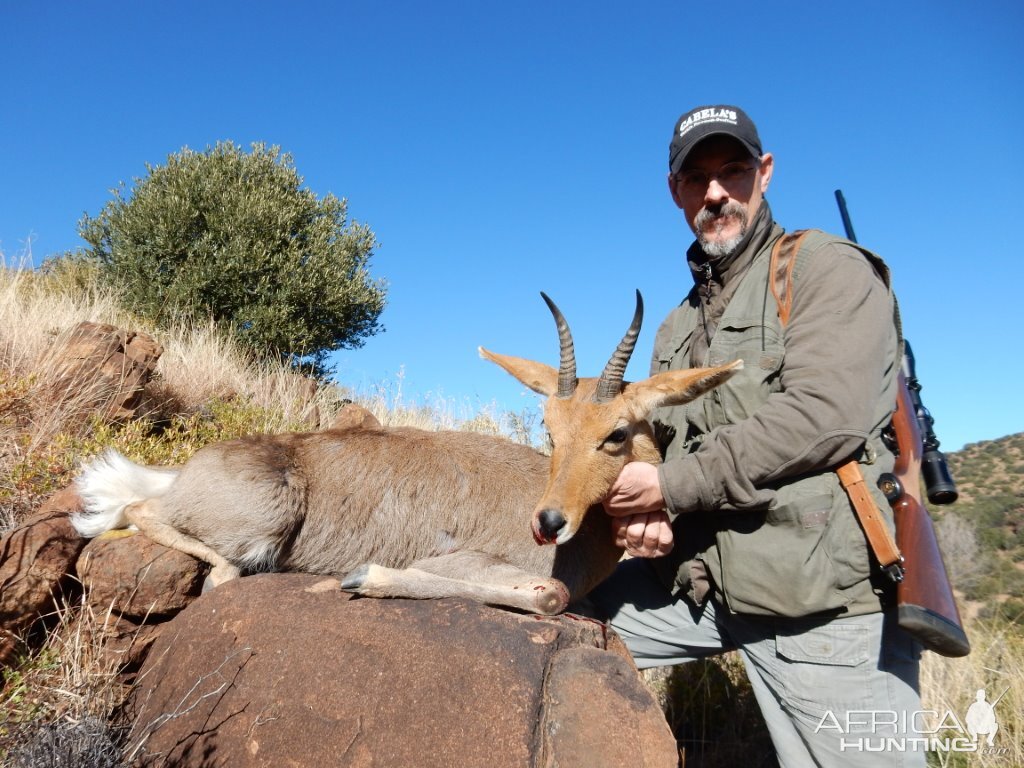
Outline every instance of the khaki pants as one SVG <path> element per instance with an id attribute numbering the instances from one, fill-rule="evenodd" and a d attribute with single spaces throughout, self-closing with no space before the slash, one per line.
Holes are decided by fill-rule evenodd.
<path id="1" fill-rule="evenodd" d="M 882 613 L 826 620 L 793 619 L 731 614 L 711 600 L 700 609 L 684 599 L 674 599 L 657 578 L 647 560 L 627 560 L 588 598 L 627 644 L 639 668 L 672 665 L 736 649 L 740 656 L 769 729 L 781 768 L 860 766 L 867 768 L 925 766 L 925 753 L 919 735 L 914 732 L 914 713 L 921 710 L 918 681 L 919 645 Z"/>

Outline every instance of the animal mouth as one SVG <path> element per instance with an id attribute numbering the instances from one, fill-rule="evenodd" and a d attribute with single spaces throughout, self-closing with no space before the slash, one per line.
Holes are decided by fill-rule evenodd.
<path id="1" fill-rule="evenodd" d="M 539 545 L 550 544 L 562 544 L 571 539 L 575 531 L 560 511 L 545 508 L 535 515 L 531 528 L 535 540 Z"/>
<path id="2" fill-rule="evenodd" d="M 538 545 L 545 545 L 554 542 L 554 539 L 548 539 L 543 536 L 535 527 L 531 527 L 532 534 L 535 541 Z"/>

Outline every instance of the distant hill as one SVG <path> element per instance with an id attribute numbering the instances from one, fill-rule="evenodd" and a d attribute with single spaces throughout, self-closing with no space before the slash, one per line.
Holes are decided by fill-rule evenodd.
<path id="1" fill-rule="evenodd" d="M 970 444 L 946 457 L 960 496 L 956 503 L 945 507 L 930 505 L 955 586 L 973 600 L 985 602 L 988 613 L 997 610 L 1024 625 L 1024 432 L 993 440 Z M 961 546 L 973 534 L 978 546 L 974 554 Z M 966 578 L 958 580 L 955 571 L 963 566 L 967 568 Z M 950 560 L 959 558 L 965 561 L 951 564 Z"/>
<path id="2" fill-rule="evenodd" d="M 1024 432 L 997 439 L 969 444 L 959 451 L 948 455 L 947 460 L 961 494 L 956 506 L 971 504 L 978 500 L 989 498 L 995 493 L 1015 495 L 1024 504 Z"/>

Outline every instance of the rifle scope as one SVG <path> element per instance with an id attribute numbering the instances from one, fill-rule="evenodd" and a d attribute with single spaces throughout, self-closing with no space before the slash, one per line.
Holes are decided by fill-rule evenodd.
<path id="1" fill-rule="evenodd" d="M 921 385 L 916 376 L 916 367 L 915 360 L 910 344 L 905 341 L 905 351 L 903 363 L 903 371 L 921 435 L 923 448 L 921 470 L 928 499 L 934 504 L 941 505 L 952 504 L 959 496 L 945 457 L 939 449 L 940 443 L 933 430 L 934 420 L 927 408 L 923 405 L 920 395 Z"/>

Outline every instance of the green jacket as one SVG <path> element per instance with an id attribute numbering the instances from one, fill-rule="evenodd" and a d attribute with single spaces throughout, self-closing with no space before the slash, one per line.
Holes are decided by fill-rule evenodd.
<path id="1" fill-rule="evenodd" d="M 793 311 L 784 329 L 767 282 L 771 247 L 781 234 L 765 202 L 741 252 L 726 264 L 711 264 L 696 245 L 688 252 L 697 285 L 668 317 L 657 334 L 651 372 L 744 360 L 745 368 L 728 382 L 695 402 L 658 411 L 654 420 L 666 459 L 658 473 L 675 532 L 676 546 L 671 554 L 653 562 L 667 585 L 701 603 L 710 593 L 733 612 L 794 617 L 825 613 L 849 615 L 879 611 L 879 595 L 872 583 L 873 564 L 861 529 L 833 468 L 855 456 L 891 525 L 891 511 L 875 483 L 879 474 L 892 470 L 894 458 L 880 438 L 895 409 L 900 352 L 888 274 L 880 259 L 837 237 L 816 233 L 808 237 L 796 258 L 793 276 Z"/>

